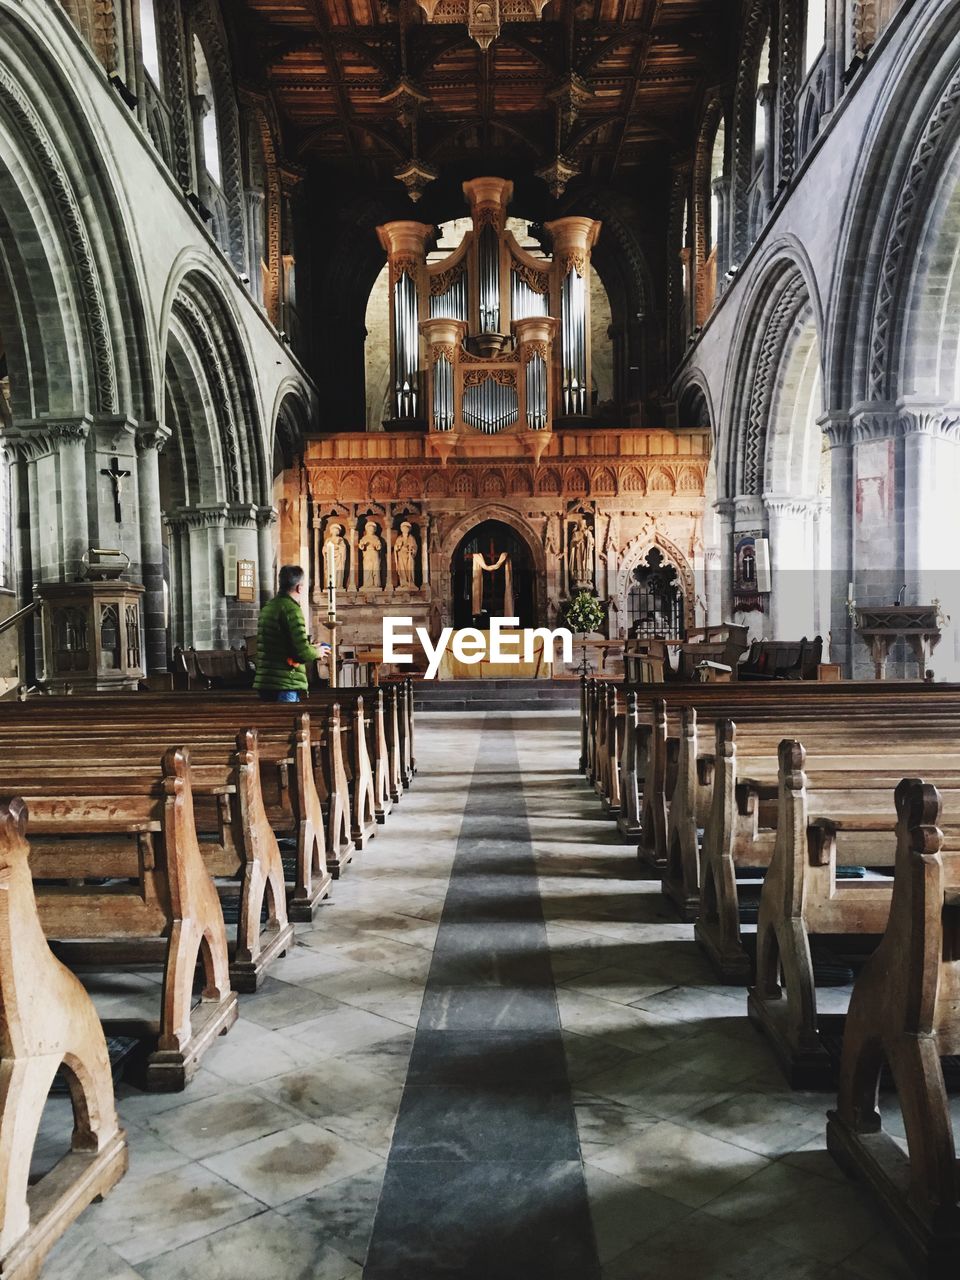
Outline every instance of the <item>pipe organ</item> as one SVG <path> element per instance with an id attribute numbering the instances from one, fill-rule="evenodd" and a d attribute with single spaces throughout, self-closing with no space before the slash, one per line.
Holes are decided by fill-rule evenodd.
<path id="1" fill-rule="evenodd" d="M 590 258 L 601 224 L 587 217 L 565 217 L 546 224 L 553 246 L 552 258 L 537 257 L 522 248 L 506 225 L 513 183 L 499 178 L 479 178 L 462 184 L 473 224 L 457 248 L 439 262 L 427 262 L 434 227 L 409 221 L 386 223 L 377 230 L 390 264 L 391 366 L 395 425 L 401 429 L 427 429 L 429 448 L 444 461 L 452 454 L 480 451 L 523 454 L 539 459 L 548 444 L 556 418 L 582 418 L 590 414 Z"/>

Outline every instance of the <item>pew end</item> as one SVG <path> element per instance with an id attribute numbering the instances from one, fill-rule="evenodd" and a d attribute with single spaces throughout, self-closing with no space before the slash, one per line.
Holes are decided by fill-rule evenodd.
<path id="1" fill-rule="evenodd" d="M 942 829 L 942 798 L 936 787 L 917 778 L 904 778 L 896 790 L 897 826 L 895 881 L 885 936 L 855 982 L 844 1038 L 837 1107 L 828 1113 L 827 1146 L 843 1171 L 863 1181 L 915 1264 L 915 1274 L 934 1280 L 955 1276 L 960 1248 L 960 1184 L 955 1141 L 941 1058 L 960 1048 L 956 993 L 960 987 L 957 890 L 960 885 L 960 834 L 955 827 Z M 883 1127 L 878 1081 L 885 1060 L 894 1078 L 906 1134 L 907 1152 Z"/>
<path id="2" fill-rule="evenodd" d="M 126 1172 L 128 1162 L 127 1139 L 117 1120 L 109 1058 L 102 1028 L 91 1000 L 76 977 L 53 956 L 41 929 L 28 863 L 27 807 L 20 798 L 0 803 L 0 1115 L 0 1274 L 7 1280 L 34 1280 L 49 1249 L 92 1201 L 106 1195 Z M 70 1149 L 33 1187 L 28 1186 L 31 1159 L 42 1114 L 55 1073 L 63 1066 L 69 1083 L 74 1125 Z"/>

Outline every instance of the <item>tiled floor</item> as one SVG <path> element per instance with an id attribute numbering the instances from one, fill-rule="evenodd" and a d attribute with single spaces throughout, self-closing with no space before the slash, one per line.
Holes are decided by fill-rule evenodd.
<path id="1" fill-rule="evenodd" d="M 912 1274 L 859 1190 L 839 1173 L 823 1147 L 827 1095 L 790 1092 L 746 1016 L 744 992 L 715 985 L 687 926 L 678 924 L 575 770 L 577 739 L 572 717 L 558 713 L 419 718 L 419 777 L 376 841 L 352 863 L 314 927 L 298 926 L 297 945 L 256 997 L 241 997 L 241 1022 L 211 1051 L 185 1094 L 150 1096 L 122 1087 L 118 1104 L 130 1143 L 131 1171 L 104 1203 L 90 1207 L 52 1253 L 44 1274 L 52 1280 L 264 1280 L 344 1280 L 361 1277 L 373 1235 L 369 1280 L 579 1275 L 580 1280 L 718 1280 L 753 1274 L 772 1280 L 905 1280 Z M 66 1138 L 68 1105 L 55 1099 L 48 1106 L 36 1155 L 40 1167 Z M 571 1267 L 551 1272 L 543 1261 L 562 1241 Z M 495 1248 L 506 1221 L 515 1235 L 513 1255 Z M 484 1223 L 491 1229 L 481 1263 L 475 1248 Z"/>

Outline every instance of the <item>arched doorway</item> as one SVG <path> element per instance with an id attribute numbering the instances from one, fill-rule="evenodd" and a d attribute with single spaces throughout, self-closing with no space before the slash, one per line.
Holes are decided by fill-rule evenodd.
<path id="1" fill-rule="evenodd" d="M 681 640 L 685 637 L 684 609 L 684 596 L 679 573 L 658 548 L 654 546 L 632 572 L 626 600 L 628 634 L 633 637 Z"/>
<path id="2" fill-rule="evenodd" d="M 535 572 L 529 548 L 516 530 L 499 520 L 486 520 L 472 528 L 458 543 L 451 562 L 451 576 L 453 584 L 453 615 L 455 628 L 474 627 L 488 629 L 490 617 L 515 616 L 519 618 L 521 627 L 535 626 Z M 475 572 L 475 556 L 482 556 L 484 565 L 495 565 L 506 557 L 496 570 Z M 513 605 L 507 610 L 508 576 Z"/>

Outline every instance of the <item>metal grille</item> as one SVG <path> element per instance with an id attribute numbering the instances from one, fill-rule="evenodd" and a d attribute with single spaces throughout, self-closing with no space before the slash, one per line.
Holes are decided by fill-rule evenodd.
<path id="1" fill-rule="evenodd" d="M 631 636 L 646 639 L 684 639 L 684 623 L 683 594 L 675 567 L 666 562 L 661 552 L 654 547 L 643 562 L 634 569 L 627 599 L 628 627 Z"/>

